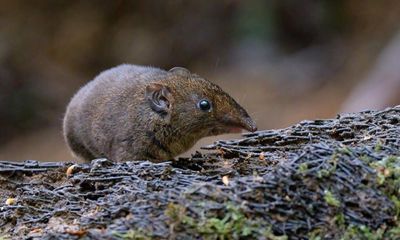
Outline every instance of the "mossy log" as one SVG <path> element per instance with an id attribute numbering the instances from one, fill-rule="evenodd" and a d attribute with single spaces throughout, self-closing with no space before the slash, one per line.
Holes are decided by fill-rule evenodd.
<path id="1" fill-rule="evenodd" d="M 242 139 L 217 142 L 207 148 L 209 153 L 196 153 L 190 158 L 181 158 L 174 161 L 157 164 L 145 161 L 137 162 L 114 163 L 106 159 L 95 159 L 90 164 L 23 162 L 25 163 L 0 162 L 0 234 L 0 238 L 63 239 L 230 239 L 316 239 L 320 238 L 341 239 L 400 239 L 400 106 L 380 111 L 367 111 L 359 113 L 340 115 L 335 119 L 304 121 L 285 129 L 261 131 L 244 135 Z"/>

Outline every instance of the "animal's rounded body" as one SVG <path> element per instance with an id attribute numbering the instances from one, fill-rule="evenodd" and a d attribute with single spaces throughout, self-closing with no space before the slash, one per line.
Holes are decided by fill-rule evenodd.
<path id="1" fill-rule="evenodd" d="M 218 86 L 194 74 L 183 68 L 174 68 L 168 71 L 156 68 L 124 64 L 102 72 L 94 79 L 81 88 L 70 101 L 64 119 L 64 136 L 69 147 L 75 155 L 88 161 L 96 158 L 103 157 L 116 161 L 141 160 L 163 161 L 168 160 L 187 150 L 198 140 L 203 137 L 229 132 L 233 129 L 242 128 L 253 131 L 257 128 L 245 110 Z"/>

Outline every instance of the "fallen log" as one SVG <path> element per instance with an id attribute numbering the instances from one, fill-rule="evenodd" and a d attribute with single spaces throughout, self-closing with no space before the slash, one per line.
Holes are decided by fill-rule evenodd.
<path id="1" fill-rule="evenodd" d="M 134 239 L 190 239 L 195 238 L 218 239 L 305 239 L 328 238 L 332 239 L 375 238 L 395 239 L 400 237 L 400 106 L 380 111 L 367 111 L 359 113 L 340 115 L 335 119 L 304 121 L 285 129 L 260 131 L 243 135 L 241 139 L 217 142 L 204 148 L 211 151 L 204 153 L 195 153 L 191 158 L 180 158 L 175 161 L 155 164 L 147 161 L 138 162 L 115 163 L 105 159 L 96 159 L 89 164 L 25 162 L 21 163 L 0 161 L 0 238 L 61 239 Z"/>

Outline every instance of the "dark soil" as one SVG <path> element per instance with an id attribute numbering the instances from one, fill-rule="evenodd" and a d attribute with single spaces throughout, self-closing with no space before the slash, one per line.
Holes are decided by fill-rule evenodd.
<path id="1" fill-rule="evenodd" d="M 303 239 L 318 236 L 332 239 L 360 234 L 373 234 L 381 236 L 396 236 L 397 219 L 399 215 L 399 183 L 398 178 L 400 162 L 400 106 L 379 112 L 371 111 L 340 116 L 335 119 L 304 121 L 286 129 L 261 131 L 244 135 L 243 139 L 216 142 L 207 154 L 196 153 L 190 158 L 181 158 L 176 161 L 156 164 L 148 162 L 114 163 L 105 159 L 94 160 L 89 164 L 74 165 L 67 177 L 67 169 L 73 163 L 40 163 L 32 160 L 22 163 L 0 162 L 0 232 L 5 238 L 62 239 L 193 239 L 243 239 L 247 238 L 270 239 Z"/>

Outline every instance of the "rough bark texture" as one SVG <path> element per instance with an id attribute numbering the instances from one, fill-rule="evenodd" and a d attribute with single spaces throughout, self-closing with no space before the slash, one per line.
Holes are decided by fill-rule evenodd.
<path id="1" fill-rule="evenodd" d="M 0 232 L 3 236 L 14 238 L 29 237 L 44 239 L 76 239 L 83 237 L 90 239 L 186 239 L 190 238 L 229 239 L 255 238 L 264 239 L 296 239 L 319 236 L 326 238 L 349 238 L 371 236 L 391 238 L 399 237 L 399 227 L 400 145 L 400 106 L 381 111 L 370 111 L 339 116 L 335 119 L 304 121 L 285 129 L 261 131 L 245 135 L 239 140 L 221 141 L 207 147 L 211 152 L 204 154 L 197 153 L 188 159 L 179 159 L 175 162 L 155 164 L 148 162 L 113 163 L 105 159 L 94 160 L 89 164 L 79 164 L 66 170 L 73 163 L 41 163 L 33 161 L 22 163 L 0 162 L 0 215 Z"/>

